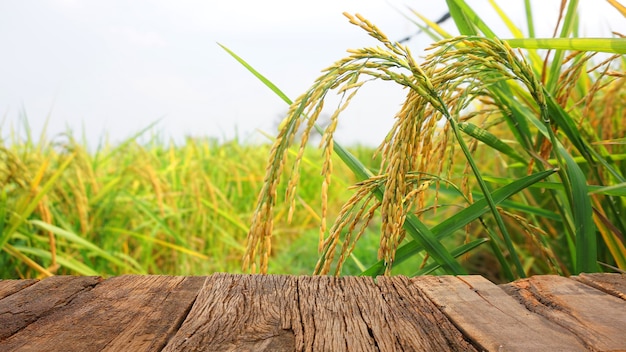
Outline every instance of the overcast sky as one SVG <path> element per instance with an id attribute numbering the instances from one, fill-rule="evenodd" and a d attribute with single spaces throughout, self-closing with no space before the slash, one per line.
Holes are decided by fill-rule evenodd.
<path id="1" fill-rule="evenodd" d="M 215 43 L 219 42 L 227 46 L 265 75 L 293 99 L 306 90 L 319 75 L 321 70 L 346 55 L 345 49 L 376 45 L 363 31 L 349 24 L 341 12 L 360 13 L 371 20 L 391 38 L 400 39 L 414 32 L 416 27 L 393 8 L 405 10 L 407 5 L 434 20 L 445 14 L 445 0 L 423 1 L 326 0 L 306 1 L 283 0 L 195 1 L 101 1 L 57 0 L 40 1 L 0 0 L 0 135 L 5 138 L 11 134 L 11 127 L 21 130 L 19 121 L 25 113 L 36 139 L 48 117 L 48 137 L 53 138 L 69 128 L 79 138 L 83 129 L 93 147 L 105 133 L 114 142 L 126 138 L 159 119 L 156 129 L 165 137 L 181 141 L 186 136 L 211 136 L 224 140 L 237 136 L 244 141 L 264 140 L 259 130 L 275 135 L 276 126 L 288 107 Z M 405 93 L 386 82 L 363 90 L 340 120 L 339 140 L 344 143 L 378 144 L 388 131 Z M 589 36 L 608 35 L 612 29 L 626 34 L 626 21 L 603 0 L 581 0 L 583 34 Z M 550 36 L 560 0 L 543 0 L 537 14 L 540 36 Z M 469 1 L 505 39 L 509 35 L 491 12 L 481 9 L 490 7 L 487 0 Z M 500 0 L 499 4 L 510 14 L 522 14 L 522 1 Z M 431 42 L 427 36 L 418 36 L 409 43 L 414 55 L 422 55 L 421 49 Z M 524 29 L 523 17 L 519 16 L 516 23 Z M 453 32 L 453 23 L 448 23 L 445 28 Z"/>

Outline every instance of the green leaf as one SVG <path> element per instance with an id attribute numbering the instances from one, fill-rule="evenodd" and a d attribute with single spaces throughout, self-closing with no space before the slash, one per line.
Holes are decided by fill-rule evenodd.
<path id="1" fill-rule="evenodd" d="M 601 52 L 617 54 L 626 54 L 626 38 L 530 38 L 516 39 L 502 39 L 513 48 L 536 49 L 551 49 L 592 52 Z"/>
<path id="2" fill-rule="evenodd" d="M 522 163 L 528 164 L 527 158 L 523 157 L 519 154 L 511 147 L 507 144 L 488 131 L 477 126 L 471 123 L 464 122 L 466 123 L 460 123 L 459 126 L 460 130 L 476 139 L 510 157 Z"/>
<path id="3" fill-rule="evenodd" d="M 476 248 L 482 244 L 489 242 L 489 239 L 483 238 L 479 238 L 462 245 L 458 247 L 451 251 L 451 254 L 456 258 L 467 253 L 472 250 Z M 427 275 L 431 273 L 436 270 L 441 268 L 440 264 L 435 263 L 431 263 L 413 274 L 412 276 L 416 276 Z"/>
<path id="4" fill-rule="evenodd" d="M 224 45 L 216 43 L 221 47 L 241 64 L 263 83 L 268 87 L 285 102 L 291 106 L 292 102 L 277 86 L 275 86 L 272 82 L 262 75 L 244 60 Z"/>
<path id="5" fill-rule="evenodd" d="M 89 251 L 118 266 L 132 272 L 139 274 L 144 274 L 143 272 L 139 272 L 134 268 L 123 262 L 113 255 L 89 241 L 72 232 L 57 227 L 39 220 L 31 220 L 29 223 L 42 229 L 54 233 L 56 236 L 64 238 L 69 241 L 80 246 L 84 249 Z"/>
<path id="6" fill-rule="evenodd" d="M 464 0 L 446 0 L 452 17 L 454 20 L 461 34 L 472 36 L 478 35 L 477 28 L 488 38 L 496 38 L 495 34 L 478 15 Z"/>
<path id="7" fill-rule="evenodd" d="M 559 79 L 563 61 L 565 54 L 565 50 L 561 49 L 555 49 L 549 71 L 547 72 L 548 79 L 546 85 L 546 90 L 552 93 L 554 93 Z M 575 27 L 577 14 L 578 0 L 567 1 L 568 6 L 563 20 L 561 23 L 561 31 L 559 35 L 560 38 L 569 38 Z"/>
<path id="8" fill-rule="evenodd" d="M 597 194 L 612 195 L 626 197 L 626 181 L 621 183 L 610 186 L 603 187 L 597 186 L 588 186 L 589 194 Z"/>
<path id="9" fill-rule="evenodd" d="M 569 201 L 574 224 L 576 243 L 576 274 L 584 272 L 598 272 L 597 257 L 596 229 L 593 220 L 593 211 L 590 197 L 588 196 L 587 185 L 585 176 L 580 168 L 566 151 L 562 149 L 562 155 L 565 161 L 566 167 L 566 171 L 571 187 L 571 194 L 568 194 Z"/>
<path id="10" fill-rule="evenodd" d="M 141 233 L 130 231 L 122 228 L 108 227 L 105 230 L 122 235 L 128 235 L 137 238 L 141 239 L 142 241 L 149 242 L 156 244 L 163 247 L 172 249 L 181 253 L 196 257 L 205 260 L 211 259 L 209 257 L 203 254 L 188 248 L 184 247 L 165 241 Z"/>
<path id="11" fill-rule="evenodd" d="M 73 258 L 66 258 L 62 253 L 56 255 L 56 260 L 58 264 L 65 268 L 69 269 L 74 272 L 81 275 L 88 276 L 101 276 L 98 272 L 86 265 Z M 22 253 L 33 255 L 40 258 L 49 260 L 53 257 L 49 252 L 40 248 L 27 247 L 23 246 L 14 246 L 13 248 L 18 251 Z"/>
<path id="12" fill-rule="evenodd" d="M 466 35 L 473 36 L 478 34 L 474 25 L 466 15 L 463 11 L 462 7 L 457 3 L 459 2 L 463 3 L 462 1 L 452 0 L 446 0 L 451 16 L 454 21 L 457 28 L 462 35 Z"/>
<path id="13" fill-rule="evenodd" d="M 467 274 L 464 268 L 456 261 L 451 253 L 441 244 L 432 231 L 413 214 L 408 213 L 404 225 L 406 231 L 413 239 L 417 243 L 424 248 L 427 252 L 448 274 L 459 275 Z"/>
<path id="14" fill-rule="evenodd" d="M 80 262 L 73 258 L 67 258 L 62 254 L 57 254 L 55 258 L 58 264 L 78 274 L 86 276 L 99 276 L 100 274 L 94 270 L 84 263 Z M 13 248 L 18 251 L 25 254 L 29 254 L 37 257 L 49 260 L 52 258 L 50 252 L 39 248 L 28 247 L 24 246 L 14 246 Z"/>
<path id="15" fill-rule="evenodd" d="M 600 194 L 610 196 L 615 196 L 626 197 L 626 183 L 621 183 L 610 186 L 605 186 L 587 185 L 588 194 Z M 565 191 L 564 185 L 560 182 L 552 182 L 547 181 L 543 182 L 538 182 L 529 187 L 533 188 L 546 189 Z M 485 181 L 500 184 L 507 184 L 513 181 L 513 178 L 502 177 L 484 176 Z M 580 158 L 571 158 L 575 161 Z M 511 164 L 509 167 L 513 167 Z"/>

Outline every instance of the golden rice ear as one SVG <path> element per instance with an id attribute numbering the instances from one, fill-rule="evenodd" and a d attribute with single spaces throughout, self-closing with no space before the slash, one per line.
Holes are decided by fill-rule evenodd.
<path id="1" fill-rule="evenodd" d="M 322 201 L 322 220 L 320 228 L 320 249 L 326 244 L 326 256 L 328 260 L 334 256 L 337 238 L 327 242 L 323 237 L 327 212 L 327 194 L 333 169 L 332 165 L 333 139 L 339 116 L 366 81 L 358 81 L 362 75 L 395 82 L 411 89 L 410 98 L 401 113 L 406 124 L 395 131 L 400 135 L 388 140 L 389 146 L 382 157 L 387 166 L 381 165 L 380 169 L 392 174 L 386 186 L 387 191 L 381 204 L 387 215 L 383 220 L 381 242 L 381 255 L 391 262 L 399 241 L 403 237 L 402 222 L 405 215 L 402 203 L 407 191 L 404 186 L 404 175 L 413 168 L 414 161 L 406 165 L 402 160 L 406 155 L 411 161 L 416 159 L 416 149 L 400 141 L 414 139 L 419 136 L 410 133 L 423 121 L 411 122 L 413 112 L 424 108 L 414 105 L 439 104 L 438 97 L 432 95 L 434 88 L 411 56 L 407 48 L 397 43 L 391 43 L 384 33 L 360 15 L 353 16 L 346 14 L 350 22 L 361 27 L 370 35 L 383 43 L 385 48 L 371 48 L 349 51 L 351 55 L 327 68 L 310 89 L 292 104 L 287 117 L 281 124 L 279 134 L 272 147 L 270 159 L 248 237 L 248 244 L 244 258 L 244 270 L 249 269 L 259 255 L 260 271 L 265 274 L 271 246 L 273 207 L 277 199 L 276 188 L 286 163 L 287 152 L 303 119 L 307 120 L 298 153 L 291 167 L 292 173 L 288 182 L 286 200 L 291 205 L 290 216 L 295 204 L 295 198 L 299 176 L 299 167 L 309 135 L 322 110 L 325 96 L 331 89 L 342 93 L 342 102 L 332 115 L 330 125 L 324 130 L 321 146 L 324 150 Z M 342 223 L 339 217 L 334 226 L 336 235 L 349 223 Z M 344 246 L 342 261 L 350 246 Z M 330 261 L 326 261 L 323 272 L 327 270 Z M 354 221 L 350 227 L 351 231 L 357 227 Z M 355 211 L 365 214 L 364 207 Z M 408 73 L 398 73 L 398 68 Z M 361 199 L 354 199 L 355 204 Z"/>
<path id="2" fill-rule="evenodd" d="M 403 223 L 415 204 L 422 205 L 429 181 L 420 175 L 439 175 L 444 170 L 440 163 L 432 163 L 453 140 L 448 137 L 449 130 L 438 126 L 439 120 L 457 119 L 462 109 L 485 84 L 507 79 L 517 79 L 526 85 L 540 105 L 543 96 L 538 83 L 527 65 L 516 58 L 515 52 L 502 41 L 465 37 L 453 38 L 439 42 L 433 47 L 434 51 L 419 65 L 406 47 L 398 43 L 392 43 L 381 31 L 362 16 L 345 14 L 351 23 L 357 25 L 382 43 L 383 47 L 349 50 L 349 56 L 326 68 L 309 90 L 293 103 L 273 147 L 262 190 L 248 238 L 249 242 L 244 261 L 246 267 L 259 255 L 261 273 L 266 272 L 271 243 L 272 230 L 271 225 L 272 211 L 276 198 L 276 187 L 286 162 L 287 152 L 293 141 L 296 130 L 306 119 L 306 125 L 297 155 L 291 167 L 291 176 L 288 182 L 286 200 L 290 206 L 289 217 L 293 210 L 299 177 L 299 168 L 309 136 L 323 108 L 326 95 L 333 90 L 341 94 L 342 101 L 332 115 L 328 126 L 323 132 L 321 146 L 324 151 L 322 198 L 322 215 L 318 248 L 322 253 L 314 273 L 321 274 L 329 273 L 340 239 L 340 234 L 345 233 L 344 241 L 334 274 L 339 274 L 343 263 L 362 234 L 365 228 L 358 223 L 369 223 L 374 213 L 373 209 L 379 210 L 382 216 L 379 249 L 379 258 L 387 263 L 385 274 L 390 274 L 396 251 L 405 234 Z M 409 89 L 405 102 L 396 116 L 396 123 L 378 149 L 382 153 L 379 175 L 359 184 L 355 195 L 345 204 L 330 230 L 329 238 L 325 238 L 328 191 L 333 170 L 332 160 L 333 138 L 339 116 L 362 86 L 371 79 L 392 81 Z M 378 189 L 382 189 L 382 199 L 370 205 L 371 196 Z M 448 164 L 456 160 L 450 156 Z"/>

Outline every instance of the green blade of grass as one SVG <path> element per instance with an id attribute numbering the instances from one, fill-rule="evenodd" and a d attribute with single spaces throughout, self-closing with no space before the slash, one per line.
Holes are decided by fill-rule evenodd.
<path id="1" fill-rule="evenodd" d="M 7 194 L 5 189 L 0 190 L 0 234 L 1 238 L 3 238 L 5 233 L 5 229 L 7 217 L 8 217 L 7 210 L 8 199 Z M 3 243 L 7 243 L 4 240 Z M 1 245 L 0 248 L 2 248 Z"/>
<path id="2" fill-rule="evenodd" d="M 506 209 L 516 210 L 530 215 L 539 217 L 557 222 L 560 222 L 561 220 L 560 216 L 556 213 L 547 209 L 541 208 L 531 205 L 524 203 L 507 200 L 501 203 L 501 206 Z M 534 184 L 528 188 L 534 188 L 538 184 Z"/>
<path id="3" fill-rule="evenodd" d="M 113 264 L 114 264 L 130 272 L 141 274 L 143 272 L 139 272 L 134 268 L 98 246 L 74 233 L 44 222 L 39 220 L 32 220 L 28 223 L 47 231 L 51 232 L 57 236 L 63 238 L 99 256 Z"/>
<path id="4" fill-rule="evenodd" d="M 89 205 L 92 206 L 96 204 L 98 204 L 103 201 L 105 197 L 107 197 L 110 193 L 118 188 L 120 183 L 122 179 L 121 175 L 120 177 L 116 177 L 111 180 L 106 184 L 102 188 L 98 193 L 89 199 Z"/>
<path id="5" fill-rule="evenodd" d="M 500 7 L 495 0 L 489 0 L 492 7 L 498 14 L 509 30 L 515 38 L 519 39 L 523 39 L 524 35 L 520 29 L 514 23 L 511 19 Z M 532 63 L 533 69 L 539 75 L 541 71 L 542 61 L 541 57 L 537 54 L 536 50 L 528 50 L 528 54 L 529 58 Z M 529 9 L 527 9 L 528 21 L 529 32 L 534 33 L 532 22 L 532 15 Z M 527 7 L 531 5 L 526 2 Z M 534 37 L 533 33 L 530 37 Z"/>
<path id="6" fill-rule="evenodd" d="M 466 270 L 455 260 L 453 255 L 439 242 L 434 233 L 413 214 L 409 213 L 406 218 L 404 226 L 408 233 L 413 239 L 417 243 L 423 247 L 448 274 L 459 275 L 467 274 Z M 381 194 L 379 199 L 383 199 Z"/>
<path id="7" fill-rule="evenodd" d="M 481 238 L 469 242 L 458 247 L 452 250 L 451 254 L 456 258 L 465 254 L 476 248 L 482 244 L 489 242 L 489 240 L 485 238 Z M 436 263 L 432 263 L 427 265 L 423 268 L 411 275 L 414 276 L 418 276 L 431 274 L 434 271 L 442 267 Z"/>
<path id="8" fill-rule="evenodd" d="M 570 198 L 570 206 L 575 227 L 576 249 L 576 273 L 589 272 L 598 272 L 597 259 L 597 253 L 596 230 L 593 220 L 593 212 L 590 198 L 588 195 L 586 179 L 582 171 L 567 152 L 563 151 L 562 153 L 567 168 L 566 172 L 571 186 L 571 190 L 568 194 Z"/>
<path id="9" fill-rule="evenodd" d="M 617 54 L 626 54 L 626 38 L 516 38 L 512 39 L 502 39 L 513 48 L 536 49 L 552 49 L 578 51 L 601 52 Z"/>
<path id="10" fill-rule="evenodd" d="M 511 19 L 494 0 L 489 0 L 489 2 L 492 7 L 497 13 L 504 23 L 508 29 L 513 35 L 516 38 L 522 38 L 525 36 L 520 29 L 514 23 Z"/>
<path id="11" fill-rule="evenodd" d="M 172 249 L 178 252 L 193 256 L 208 261 L 209 257 L 203 254 L 185 247 L 179 246 L 166 241 L 161 240 L 141 233 L 130 231 L 120 228 L 109 227 L 105 230 L 124 235 L 129 235 L 147 242 L 151 242 L 158 245 L 163 247 Z"/>
<path id="12" fill-rule="evenodd" d="M 491 133 L 490 132 L 470 123 L 460 123 L 459 126 L 460 130 L 465 133 L 480 141 L 494 149 L 495 149 L 506 155 L 519 162 L 527 164 L 528 163 L 527 159 L 518 154 L 514 149 Z"/>
<path id="13" fill-rule="evenodd" d="M 497 100 L 500 107 L 501 107 L 503 116 L 510 130 L 520 146 L 527 152 L 533 148 L 533 144 L 530 136 L 532 135 L 530 127 L 527 121 L 527 116 L 533 113 L 526 107 L 513 98 L 514 94 L 512 89 L 508 85 L 497 83 L 497 89 L 492 90 L 492 93 Z"/>
<path id="14" fill-rule="evenodd" d="M 447 5 L 452 18 L 454 21 L 457 28 L 462 35 L 467 35 L 472 36 L 478 34 L 474 25 L 466 15 L 461 7 L 456 0 L 446 0 Z"/>
<path id="15" fill-rule="evenodd" d="M 86 276 L 100 276 L 100 273 L 94 270 L 84 263 L 80 262 L 73 258 L 67 258 L 62 254 L 57 254 L 55 258 L 58 264 L 78 274 Z M 39 248 L 28 247 L 24 246 L 14 246 L 13 249 L 21 253 L 28 254 L 44 259 L 49 260 L 52 258 L 50 252 Z"/>
<path id="16" fill-rule="evenodd" d="M 621 183 L 615 185 L 606 187 L 593 185 L 587 185 L 588 194 L 600 194 L 610 196 L 626 197 L 626 183 Z M 553 182 L 546 181 L 542 182 L 538 182 L 530 186 L 530 188 L 549 189 L 553 190 L 564 191 L 564 185 L 560 182 Z M 507 184 L 513 181 L 513 178 L 502 177 L 484 176 L 485 181 L 498 184 Z M 577 158 L 571 158 L 575 160 Z"/>
<path id="17" fill-rule="evenodd" d="M 559 127 L 568 138 L 568 139 L 576 148 L 579 152 L 591 165 L 595 165 L 596 162 L 601 164 L 608 172 L 620 182 L 626 182 L 626 180 L 619 171 L 614 168 L 610 163 L 592 148 L 590 147 L 581 134 L 575 123 L 573 118 L 557 103 L 551 95 L 546 92 L 545 91 L 548 113 L 552 119 Z M 547 137 L 549 137 L 549 130 L 544 128 L 545 129 L 538 129 Z M 537 127 L 540 122 L 535 119 L 533 121 Z"/>
<path id="18" fill-rule="evenodd" d="M 35 261 L 11 245 L 7 243 L 3 249 L 7 253 L 15 258 L 25 265 L 39 273 L 39 275 L 42 275 L 46 277 L 54 276 L 49 270 L 45 268 Z M 48 257 L 50 258 L 52 254 L 48 253 Z"/>
<path id="19" fill-rule="evenodd" d="M 216 43 L 224 50 L 256 77 L 264 84 L 273 92 L 277 95 L 285 102 L 290 105 L 293 103 L 280 89 L 269 80 L 261 74 L 250 65 L 244 60 L 228 48 L 220 43 Z"/>
<path id="20" fill-rule="evenodd" d="M 454 20 L 460 33 L 464 35 L 469 35 L 471 36 L 478 35 L 477 28 L 488 38 L 496 38 L 495 34 L 478 15 L 464 0 L 446 0 L 452 17 Z"/>
<path id="21" fill-rule="evenodd" d="M 535 33 L 533 15 L 532 9 L 531 2 L 530 0 L 524 0 L 524 2 L 526 22 L 528 29 L 530 39 L 535 37 Z"/>
<path id="22" fill-rule="evenodd" d="M 222 217 L 220 218 L 226 219 L 230 223 L 245 233 L 249 232 L 249 227 L 240 221 L 242 220 L 237 219 L 231 214 L 219 208 L 218 204 L 211 202 L 204 198 L 202 198 L 201 203 L 210 208 L 214 211 Z"/>
<path id="23" fill-rule="evenodd" d="M 621 183 L 610 186 L 603 187 L 595 186 L 588 186 L 589 192 L 588 194 L 595 194 L 614 195 L 619 196 L 626 197 L 626 181 Z"/>
<path id="24" fill-rule="evenodd" d="M 609 159 L 613 162 L 619 161 L 626 160 L 626 154 L 608 154 L 602 155 L 602 159 L 606 160 Z M 572 159 L 578 164 L 587 164 L 588 160 L 581 156 L 576 156 Z M 527 163 L 513 163 L 508 165 L 508 167 L 513 168 L 521 168 L 526 167 Z M 546 160 L 549 164 L 553 166 L 557 166 L 558 162 L 555 158 L 550 159 Z M 593 152 L 590 154 L 595 155 Z"/>

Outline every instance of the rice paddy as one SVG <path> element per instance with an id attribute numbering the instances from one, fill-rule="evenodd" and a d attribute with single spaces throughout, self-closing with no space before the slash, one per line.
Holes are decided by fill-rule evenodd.
<path id="1" fill-rule="evenodd" d="M 379 41 L 379 47 L 350 49 L 346 57 L 329 66 L 304 94 L 292 101 L 248 62 L 223 48 L 291 106 L 273 143 L 253 146 L 237 140 L 188 139 L 178 146 L 156 136 L 143 143 L 138 137 L 146 131 L 115 145 L 103 144 L 94 151 L 68 135 L 55 137 L 10 136 L 0 144 L 0 278 L 26 278 L 65 274 L 96 275 L 144 274 L 205 275 L 218 271 L 299 274 L 363 275 L 482 274 L 496 281 L 508 281 L 535 274 L 568 274 L 626 269 L 625 223 L 626 177 L 625 44 L 618 34 L 611 38 L 581 39 L 575 37 L 576 0 L 563 5 L 560 38 L 540 40 L 522 36 L 520 29 L 512 40 L 501 40 L 463 0 L 447 1 L 460 35 L 450 35 L 431 21 L 423 30 L 435 40 L 425 59 L 417 60 L 406 46 L 389 40 L 382 30 L 362 16 L 346 14 L 348 21 Z M 338 120 L 354 95 L 371 80 L 392 81 L 404 87 L 407 97 L 386 140 L 377 148 L 340 146 L 332 137 Z M 332 92 L 344 98 L 324 129 L 316 125 L 326 96 Z M 322 134 L 321 149 L 312 147 L 308 137 L 317 130 Z"/>

